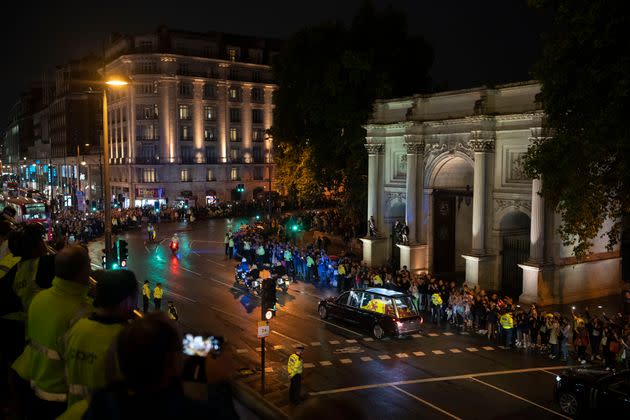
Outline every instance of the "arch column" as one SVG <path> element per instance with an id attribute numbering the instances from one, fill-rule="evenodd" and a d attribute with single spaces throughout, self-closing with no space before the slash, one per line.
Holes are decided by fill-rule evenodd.
<path id="1" fill-rule="evenodd" d="M 379 237 L 375 238 L 366 237 L 360 239 L 363 243 L 363 262 L 370 267 L 384 264 L 387 260 L 388 253 L 387 250 L 388 239 L 381 237 L 383 230 L 383 225 L 381 221 L 384 217 L 381 211 L 382 203 L 382 191 L 380 179 L 383 173 L 381 166 L 382 159 L 380 158 L 384 150 L 384 143 L 369 143 L 364 145 L 368 154 L 368 198 L 367 202 L 368 220 L 365 222 L 369 224 L 369 218 L 373 216 L 376 222 Z"/>

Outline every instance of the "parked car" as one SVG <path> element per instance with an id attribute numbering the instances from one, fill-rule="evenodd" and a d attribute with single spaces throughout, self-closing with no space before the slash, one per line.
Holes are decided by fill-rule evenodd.
<path id="1" fill-rule="evenodd" d="M 609 371 L 599 368 L 577 368 L 566 370 L 556 377 L 556 382 L 554 398 L 563 413 L 574 418 L 581 417 L 589 417 L 595 415 L 599 417 L 608 414 L 630 413 L 630 370 L 616 371 Z"/>
<path id="2" fill-rule="evenodd" d="M 343 293 L 335 298 L 330 298 L 320 301 L 318 308 L 319 315 L 323 319 L 331 317 L 353 324 L 369 332 L 377 339 L 381 339 L 388 335 L 393 336 L 401 336 L 418 332 L 421 328 L 423 320 L 413 302 L 411 295 L 382 288 L 369 288 L 367 289 L 354 289 Z"/>

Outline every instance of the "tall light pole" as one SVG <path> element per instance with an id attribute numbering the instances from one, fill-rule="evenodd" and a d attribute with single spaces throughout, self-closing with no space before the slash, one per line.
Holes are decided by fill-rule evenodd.
<path id="1" fill-rule="evenodd" d="M 112 234 L 111 217 L 111 200 L 109 152 L 108 125 L 107 89 L 107 86 L 125 86 L 129 84 L 127 81 L 120 79 L 112 79 L 105 82 L 106 86 L 103 88 L 102 101 L 103 125 L 103 178 L 104 217 L 105 251 L 107 269 L 111 267 Z"/>

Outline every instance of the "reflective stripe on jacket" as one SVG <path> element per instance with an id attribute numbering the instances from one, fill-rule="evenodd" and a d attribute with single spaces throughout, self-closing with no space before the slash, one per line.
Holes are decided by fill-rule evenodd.
<path id="1" fill-rule="evenodd" d="M 512 329 L 513 327 L 513 319 L 511 315 L 512 314 L 507 313 L 503 314 L 500 318 L 500 323 L 503 329 Z"/>
<path id="2" fill-rule="evenodd" d="M 431 302 L 432 300 L 433 305 L 437 306 L 442 304 L 443 302 L 442 298 L 441 297 L 438 293 L 434 293 L 431 297 Z"/>
<path id="3" fill-rule="evenodd" d="M 289 357 L 288 362 L 287 369 L 290 377 L 292 377 L 296 375 L 297 374 L 301 374 L 303 370 L 303 359 L 298 356 L 298 355 L 294 353 Z"/>

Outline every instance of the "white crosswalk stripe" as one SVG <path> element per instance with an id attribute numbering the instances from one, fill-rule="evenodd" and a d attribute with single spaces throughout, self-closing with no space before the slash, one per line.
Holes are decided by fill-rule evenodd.
<path id="1" fill-rule="evenodd" d="M 310 342 L 310 346 L 321 346 L 321 343 L 319 342 Z"/>
<path id="2" fill-rule="evenodd" d="M 238 355 L 239 354 L 240 354 L 248 352 L 248 349 L 238 349 L 236 350 Z"/>
<path id="3" fill-rule="evenodd" d="M 357 343 L 357 340 L 353 339 L 348 339 L 347 338 L 346 343 Z"/>
<path id="4" fill-rule="evenodd" d="M 361 360 L 365 362 L 372 361 L 374 360 L 370 357 L 368 356 L 364 356 L 360 358 L 362 359 Z"/>
<path id="5" fill-rule="evenodd" d="M 379 359 L 384 360 L 388 360 L 392 358 L 388 355 L 379 355 L 379 357 L 378 355 Z"/>
<path id="6" fill-rule="evenodd" d="M 451 353 L 461 353 L 461 350 L 454 348 L 449 350 Z"/>
<path id="7" fill-rule="evenodd" d="M 443 351 L 439 350 L 433 350 L 432 353 L 437 355 L 441 355 L 446 354 Z"/>
<path id="8" fill-rule="evenodd" d="M 273 372 L 273 368 L 271 367 L 266 367 L 265 369 L 265 373 L 266 372 L 270 373 Z"/>
<path id="9" fill-rule="evenodd" d="M 329 361 L 321 361 L 319 362 L 321 366 L 330 366 L 333 364 Z"/>
<path id="10" fill-rule="evenodd" d="M 436 337 L 440 335 L 436 333 L 429 333 L 428 335 L 432 337 Z"/>
<path id="11" fill-rule="evenodd" d="M 341 343 L 337 340 L 332 340 L 328 342 L 332 345 L 336 345 Z"/>
<path id="12" fill-rule="evenodd" d="M 412 334 L 412 337 L 416 338 L 420 338 L 422 337 L 421 334 L 419 334 L 415 333 L 417 334 Z"/>
<path id="13" fill-rule="evenodd" d="M 491 351 L 496 350 L 493 347 L 489 346 L 485 346 L 481 348 L 485 349 L 483 350 Z"/>
<path id="14" fill-rule="evenodd" d="M 420 356 L 425 356 L 425 353 L 421 351 L 417 351 L 412 353 L 416 356 L 422 357 Z"/>
<path id="15" fill-rule="evenodd" d="M 340 362 L 343 364 L 351 364 L 353 360 L 345 358 L 347 359 L 340 359 Z"/>
<path id="16" fill-rule="evenodd" d="M 364 340 L 362 341 L 371 342 L 373 341 L 373 338 L 369 337 L 366 337 L 362 339 Z"/>
<path id="17" fill-rule="evenodd" d="M 454 334 L 450 332 L 444 332 L 443 335 L 447 336 L 451 336 Z"/>
<path id="18" fill-rule="evenodd" d="M 285 347 L 282 345 L 274 345 L 273 349 L 276 350 L 284 349 Z"/>
<path id="19" fill-rule="evenodd" d="M 314 363 L 304 363 L 303 367 L 306 368 L 313 368 L 315 367 Z"/>
<path id="20" fill-rule="evenodd" d="M 262 351 L 261 347 L 257 347 L 254 349 L 258 352 L 261 352 Z"/>
<path id="21" fill-rule="evenodd" d="M 470 347 L 465 349 L 468 351 L 471 352 L 477 352 L 478 350 L 479 349 L 472 347 Z"/>
<path id="22" fill-rule="evenodd" d="M 399 353 L 395 355 L 399 358 L 408 358 L 408 354 L 406 353 Z"/>

